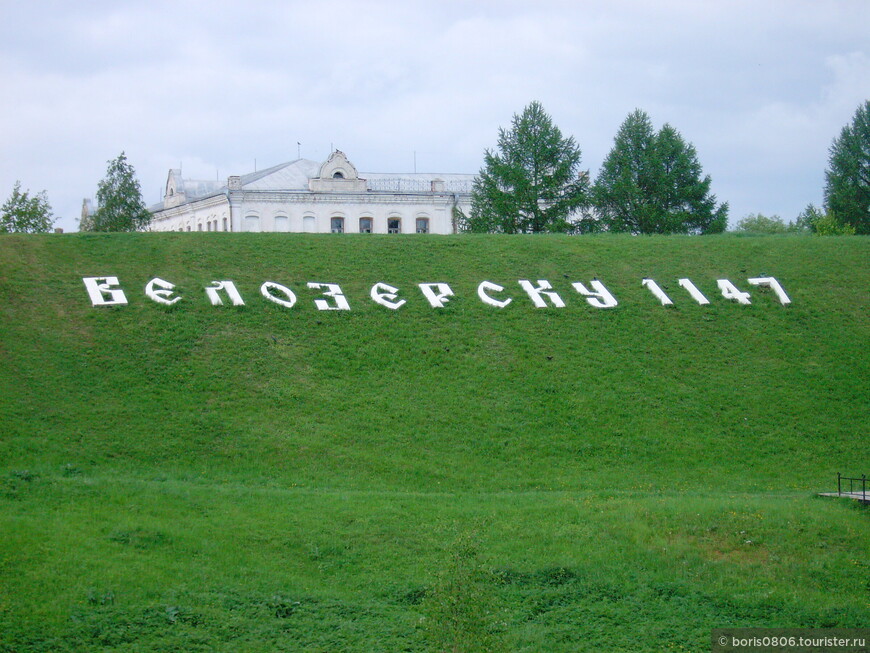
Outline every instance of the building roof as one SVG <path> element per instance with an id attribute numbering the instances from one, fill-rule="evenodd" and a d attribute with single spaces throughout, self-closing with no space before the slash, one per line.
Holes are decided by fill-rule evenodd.
<path id="1" fill-rule="evenodd" d="M 365 180 L 367 190 L 373 192 L 407 193 L 434 192 L 433 182 L 441 182 L 438 192 L 466 194 L 471 192 L 471 186 L 475 175 L 451 173 L 446 174 L 432 173 L 371 173 L 359 172 L 359 180 Z M 301 158 L 258 171 L 238 176 L 239 189 L 247 191 L 285 191 L 310 192 L 310 180 L 318 178 L 326 163 L 321 163 L 308 159 Z M 178 201 L 171 204 L 164 202 L 150 208 L 154 213 L 172 205 L 182 204 L 229 192 L 228 181 L 196 180 L 182 177 L 180 169 L 170 169 L 167 184 L 167 195 L 179 195 Z M 336 155 L 345 156 L 336 150 L 327 163 Z"/>

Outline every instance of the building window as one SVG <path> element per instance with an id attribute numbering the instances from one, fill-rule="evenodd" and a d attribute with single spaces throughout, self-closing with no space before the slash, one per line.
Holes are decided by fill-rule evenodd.
<path id="1" fill-rule="evenodd" d="M 287 216 L 279 215 L 274 217 L 274 230 L 277 232 L 289 232 L 289 217 Z"/>
<path id="2" fill-rule="evenodd" d="M 253 215 L 246 216 L 244 221 L 245 227 L 245 231 L 250 232 L 260 232 L 260 223 L 259 216 Z"/>
<path id="3" fill-rule="evenodd" d="M 372 218 L 364 217 L 359 219 L 359 233 L 372 233 Z"/>
<path id="4" fill-rule="evenodd" d="M 333 178 L 338 179 L 343 179 L 345 178 L 343 173 L 341 171 L 337 171 L 333 174 Z"/>
<path id="5" fill-rule="evenodd" d="M 332 217 L 331 220 L 331 233 L 344 233 L 344 218 L 340 217 Z"/>
<path id="6" fill-rule="evenodd" d="M 416 233 L 429 233 L 429 218 L 416 218 Z"/>
<path id="7" fill-rule="evenodd" d="M 203 226 L 202 223 L 198 223 L 197 228 L 198 231 L 202 231 L 203 230 Z"/>
<path id="8" fill-rule="evenodd" d="M 316 220 L 315 216 L 311 215 L 307 215 L 303 217 L 303 232 L 312 233 L 316 231 Z"/>
<path id="9" fill-rule="evenodd" d="M 401 218 L 389 218 L 387 222 L 387 232 L 390 234 L 396 234 L 401 233 Z"/>
<path id="10" fill-rule="evenodd" d="M 227 218 L 223 218 L 223 231 L 226 232 L 227 230 Z"/>

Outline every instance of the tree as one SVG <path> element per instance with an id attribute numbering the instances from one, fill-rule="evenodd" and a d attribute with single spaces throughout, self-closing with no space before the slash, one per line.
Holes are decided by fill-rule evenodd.
<path id="1" fill-rule="evenodd" d="M 774 215 L 769 217 L 757 212 L 756 214 L 749 214 L 737 222 L 735 232 L 758 234 L 779 234 L 789 232 L 789 227 L 780 216 Z"/>
<path id="2" fill-rule="evenodd" d="M 856 231 L 854 226 L 850 224 L 843 224 L 838 222 L 830 211 L 822 211 L 811 203 L 799 214 L 794 226 L 793 230 L 800 233 L 810 232 L 820 236 L 839 235 L 855 235 Z"/>
<path id="3" fill-rule="evenodd" d="M 603 225 L 610 231 L 640 234 L 661 233 L 720 233 L 727 227 L 727 202 L 717 206 L 716 197 L 709 192 L 711 181 L 709 175 L 702 178 L 702 170 L 694 146 L 685 142 L 677 130 L 666 123 L 656 134 L 647 113 L 636 109 L 623 122 L 614 140 L 614 145 L 604 162 L 593 189 L 593 204 Z"/>
<path id="4" fill-rule="evenodd" d="M 856 111 L 851 123 L 843 128 L 839 137 L 835 139 L 830 149 L 828 170 L 826 170 L 825 205 L 834 221 L 842 226 L 851 226 L 857 234 L 870 234 L 870 100 L 866 100 Z"/>
<path id="5" fill-rule="evenodd" d="M 16 181 L 12 193 L 0 209 L 0 233 L 38 233 L 50 231 L 55 221 L 45 190 L 35 195 L 31 195 L 29 190 L 21 192 L 20 187 L 20 181 Z"/>
<path id="6" fill-rule="evenodd" d="M 579 170 L 581 153 L 572 137 L 564 138 L 540 103 L 533 102 L 519 116 L 514 114 L 511 131 L 499 127 L 498 152 L 485 150 L 484 165 L 473 185 L 471 214 L 465 225 L 467 230 L 479 232 L 524 233 L 573 231 L 574 227 L 572 220 L 576 211 L 586 204 L 589 184 L 588 174 Z"/>
<path id="7" fill-rule="evenodd" d="M 144 204 L 141 194 L 140 186 L 132 166 L 128 163 L 124 151 L 117 158 L 109 161 L 106 176 L 98 185 L 97 196 L 98 207 L 93 216 L 93 231 L 136 231 L 146 228 L 150 222 L 151 216 Z"/>

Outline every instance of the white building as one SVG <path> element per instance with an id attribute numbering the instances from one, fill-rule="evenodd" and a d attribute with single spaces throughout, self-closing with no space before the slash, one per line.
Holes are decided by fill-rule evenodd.
<path id="1" fill-rule="evenodd" d="M 321 233 L 424 233 L 451 234 L 457 231 L 456 209 L 469 214 L 471 186 L 475 175 L 461 174 L 403 174 L 365 173 L 361 176 L 342 152 L 336 150 L 323 164 L 303 158 L 242 176 L 230 176 L 225 184 L 218 181 L 199 181 L 182 178 L 180 170 L 171 169 L 168 174 L 163 203 L 150 208 L 153 215 L 150 229 L 154 231 L 310 232 Z"/>

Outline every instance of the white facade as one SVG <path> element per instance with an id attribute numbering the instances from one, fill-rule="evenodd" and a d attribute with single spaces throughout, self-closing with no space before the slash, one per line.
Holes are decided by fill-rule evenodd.
<path id="1" fill-rule="evenodd" d="M 471 186 L 475 175 L 461 174 L 403 174 L 365 173 L 361 176 L 342 152 L 336 151 L 323 163 L 301 159 L 242 176 L 230 176 L 226 183 L 183 179 L 179 170 L 169 170 L 163 203 L 152 208 L 151 231 L 311 232 L 320 233 L 423 233 L 450 234 L 456 232 L 455 209 L 469 214 Z"/>

